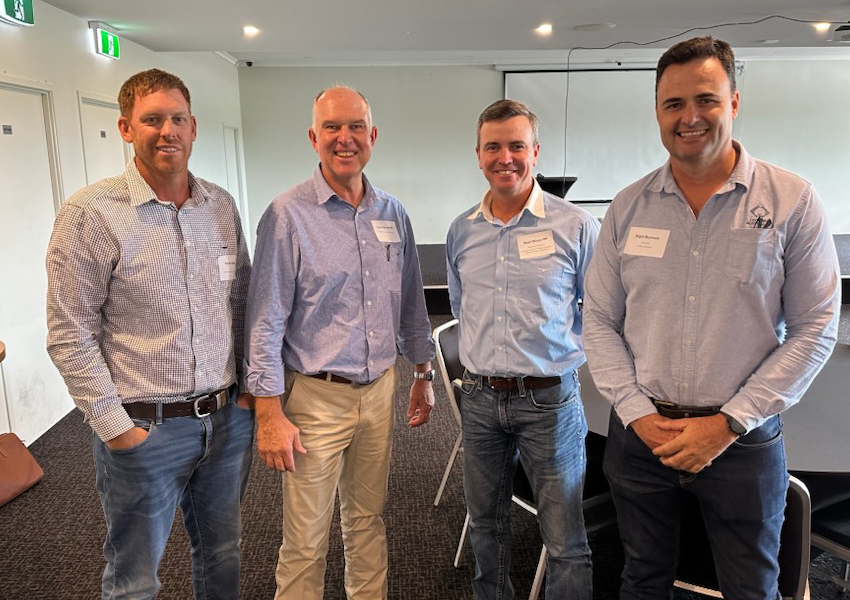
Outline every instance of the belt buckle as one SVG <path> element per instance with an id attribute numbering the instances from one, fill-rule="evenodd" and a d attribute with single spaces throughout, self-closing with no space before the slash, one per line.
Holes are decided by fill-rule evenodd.
<path id="1" fill-rule="evenodd" d="M 194 414 L 197 418 L 201 418 L 209 415 L 213 411 L 208 411 L 204 413 L 200 413 L 200 402 L 205 400 L 210 399 L 210 395 L 206 395 L 198 398 L 194 401 L 193 406 L 193 410 Z"/>

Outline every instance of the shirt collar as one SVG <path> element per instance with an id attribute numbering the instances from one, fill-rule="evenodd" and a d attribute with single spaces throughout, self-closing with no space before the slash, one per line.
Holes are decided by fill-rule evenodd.
<path id="1" fill-rule="evenodd" d="M 748 190 L 751 185 L 755 167 L 755 161 L 738 141 L 732 140 L 733 147 L 738 153 L 737 162 L 726 183 L 716 193 L 725 193 L 734 190 L 739 184 Z M 655 192 L 679 193 L 679 189 L 672 172 L 672 168 L 669 159 L 662 168 L 657 178 L 649 184 L 648 189 Z"/>
<path id="2" fill-rule="evenodd" d="M 520 212 L 527 211 L 540 219 L 545 218 L 545 212 L 544 193 L 537 180 L 533 178 L 533 186 L 528 198 Z M 492 224 L 495 220 L 491 210 L 492 195 L 489 190 L 484 196 L 478 208 L 466 218 L 470 220 L 474 220 L 480 216 Z"/>
<path id="3" fill-rule="evenodd" d="M 324 204 L 333 198 L 337 198 L 342 202 L 344 202 L 329 185 L 321 170 L 321 163 L 316 168 L 313 175 L 313 181 L 318 204 Z M 377 194 L 365 174 L 361 174 L 364 187 L 364 194 L 359 206 L 365 207 L 370 206 L 377 201 Z"/>
<path id="4" fill-rule="evenodd" d="M 156 194 L 139 172 L 135 162 L 135 158 L 132 158 L 127 165 L 125 171 L 125 175 L 128 185 L 131 206 L 139 206 L 151 201 L 171 204 L 167 202 L 162 202 L 157 198 Z M 210 194 L 190 171 L 188 177 L 189 181 L 190 197 L 183 206 L 187 205 L 192 206 L 201 204 L 210 198 Z"/>

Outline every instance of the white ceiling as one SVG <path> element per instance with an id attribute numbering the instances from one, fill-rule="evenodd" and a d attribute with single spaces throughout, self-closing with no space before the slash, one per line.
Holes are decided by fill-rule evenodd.
<path id="1" fill-rule="evenodd" d="M 239 61 L 252 61 L 255 66 L 381 64 L 544 64 L 564 61 L 567 50 L 574 47 L 601 48 L 627 39 L 657 49 L 644 54 L 658 56 L 658 48 L 667 48 L 673 41 L 648 42 L 677 35 L 676 40 L 708 33 L 729 41 L 735 49 L 753 48 L 749 53 L 759 55 L 812 53 L 850 57 L 850 43 L 832 42 L 834 26 L 821 34 L 810 24 L 771 19 L 755 25 L 728 25 L 681 34 L 688 30 L 738 22 L 752 22 L 774 14 L 802 20 L 846 23 L 850 18 L 850 0 L 432 0 L 413 2 L 409 0 L 226 0 L 45 0 L 50 4 L 83 19 L 104 21 L 122 36 L 154 51 L 215 51 Z M 620 44 L 606 56 L 640 56 L 635 44 Z M 574 26 L 596 23 L 615 23 L 615 28 L 591 32 L 575 31 Z M 542 38 L 532 31 L 543 22 L 553 23 L 553 34 Z M 252 24 L 262 31 L 254 38 L 246 38 L 241 29 Z M 571 58 L 581 61 L 593 52 L 575 51 Z M 779 40 L 773 44 L 764 44 L 761 40 Z"/>

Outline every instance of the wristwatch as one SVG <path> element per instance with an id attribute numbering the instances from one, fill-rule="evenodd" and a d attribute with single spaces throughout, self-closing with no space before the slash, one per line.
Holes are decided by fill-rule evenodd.
<path id="1" fill-rule="evenodd" d="M 738 421 L 730 415 L 726 413 L 721 413 L 725 418 L 727 422 L 729 429 L 734 433 L 739 436 L 746 434 L 747 432 L 746 428 Z"/>
<path id="2" fill-rule="evenodd" d="M 422 372 L 414 371 L 413 374 L 413 378 L 421 380 L 432 381 L 435 379 L 436 372 L 433 368 L 432 370 Z"/>

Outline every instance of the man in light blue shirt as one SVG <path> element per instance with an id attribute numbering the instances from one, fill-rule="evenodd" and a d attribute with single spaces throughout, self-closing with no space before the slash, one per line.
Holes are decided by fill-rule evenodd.
<path id="1" fill-rule="evenodd" d="M 656 78 L 656 113 L 663 143 L 670 156 L 668 163 L 620 192 L 607 212 L 587 281 L 585 342 L 594 382 L 613 405 L 604 465 L 616 506 L 626 558 L 620 598 L 672 598 L 681 511 L 689 497 L 698 500 L 714 552 L 720 590 L 726 598 L 761 600 L 777 598 L 778 555 L 788 479 L 779 413 L 798 401 L 829 355 L 836 341 L 840 290 L 837 257 L 821 203 L 810 182 L 752 156 L 730 136 L 741 98 L 735 84 L 735 59 L 729 44 L 704 36 L 673 45 L 659 60 Z"/>
<path id="2" fill-rule="evenodd" d="M 340 497 L 341 525 L 346 557 L 345 586 L 349 600 L 374 600 L 387 597 L 387 549 L 383 512 L 387 496 L 396 376 L 394 366 L 399 351 L 416 366 L 407 415 L 411 427 L 427 424 L 433 403 L 431 358 L 435 355 L 410 219 L 397 199 L 371 185 L 363 173 L 377 136 L 367 100 L 353 88 L 334 86 L 316 96 L 309 138 L 321 161 L 313 176 L 274 199 L 259 223 L 256 253 L 256 277 L 249 289 L 247 317 L 247 386 L 256 396 L 259 454 L 269 466 L 283 472 L 283 537 L 276 574 L 278 599 L 322 600 L 328 539 L 337 489 Z"/>
<path id="3" fill-rule="evenodd" d="M 500 99 L 479 116 L 476 154 L 491 188 L 480 204 L 462 213 L 450 226 L 447 241 L 448 280 L 453 315 L 460 320 L 460 359 L 466 369 L 461 406 L 464 455 L 464 488 L 470 519 L 470 536 L 476 560 L 473 593 L 475 600 L 514 598 L 510 577 L 510 507 L 514 472 L 520 459 L 534 490 L 542 539 L 548 551 L 546 598 L 590 599 L 592 586 L 590 552 L 586 539 L 581 504 L 586 459 L 584 443 L 587 428 L 575 370 L 585 361 L 581 340 L 581 315 L 578 304 L 583 294 L 584 276 L 598 236 L 599 224 L 588 212 L 541 190 L 532 173 L 538 155 L 537 118 L 524 104 Z"/>

